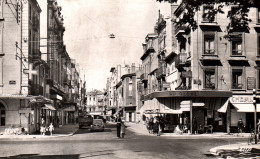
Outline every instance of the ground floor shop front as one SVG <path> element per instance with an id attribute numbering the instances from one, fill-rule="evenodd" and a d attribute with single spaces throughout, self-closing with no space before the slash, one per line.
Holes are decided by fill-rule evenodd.
<path id="1" fill-rule="evenodd" d="M 253 95 L 245 94 L 241 94 L 223 93 L 222 95 L 218 93 L 214 94 L 213 92 L 204 92 L 209 94 L 199 93 L 193 93 L 182 91 L 177 91 L 177 93 L 172 93 L 176 96 L 171 96 L 168 94 L 159 94 L 150 97 L 144 101 L 144 104 L 138 112 L 140 117 L 140 120 L 144 122 L 148 118 L 161 117 L 165 123 L 165 128 L 173 132 L 176 128 L 178 129 L 185 130 L 188 132 L 194 131 L 202 133 L 217 132 L 238 133 L 238 122 L 241 118 L 244 124 L 243 132 L 249 132 L 254 129 L 254 115 L 255 107 L 256 105 L 257 118 L 256 116 L 257 122 L 260 117 L 260 103 L 253 104 Z M 189 93 L 193 95 L 189 97 Z"/>
<path id="2" fill-rule="evenodd" d="M 221 112 L 218 110 L 227 105 L 227 102 L 230 96 L 232 96 L 232 92 L 196 91 L 170 91 L 168 92 L 157 92 L 153 94 L 148 96 L 144 102 L 143 107 L 138 111 L 142 117 L 142 121 L 147 118 L 158 117 L 162 119 L 165 124 L 165 129 L 173 132 L 180 129 L 183 132 L 206 133 L 215 131 L 220 132 L 225 132 L 229 129 L 229 125 L 226 112 Z"/>

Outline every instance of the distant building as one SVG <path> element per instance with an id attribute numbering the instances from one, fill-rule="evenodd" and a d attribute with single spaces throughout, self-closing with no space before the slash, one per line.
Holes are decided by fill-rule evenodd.
<path id="1" fill-rule="evenodd" d="M 95 116 L 96 117 L 100 117 L 100 116 L 104 117 L 106 110 L 105 103 L 105 99 L 104 92 L 98 90 L 95 90 L 91 91 L 87 91 L 86 94 L 86 112 L 87 112 L 91 115 Z"/>

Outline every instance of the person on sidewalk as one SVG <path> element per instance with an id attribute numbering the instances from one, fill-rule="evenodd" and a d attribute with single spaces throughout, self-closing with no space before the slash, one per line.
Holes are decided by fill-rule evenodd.
<path id="1" fill-rule="evenodd" d="M 124 120 L 122 120 L 121 123 L 121 131 L 120 129 L 121 133 L 121 138 L 124 138 L 125 134 L 125 130 L 127 127 L 125 124 Z"/>
<path id="2" fill-rule="evenodd" d="M 41 135 L 43 135 L 44 137 L 46 130 L 46 123 L 44 119 L 45 118 L 42 118 L 40 128 Z"/>
<path id="3" fill-rule="evenodd" d="M 160 136 L 159 131 L 159 122 L 157 118 L 155 116 L 154 120 L 153 129 L 154 134 L 157 134 L 155 135 Z"/>
<path id="4" fill-rule="evenodd" d="M 52 132 L 54 131 L 54 127 L 52 123 L 51 122 L 48 128 L 51 136 L 54 134 Z"/>
<path id="5" fill-rule="evenodd" d="M 193 125 L 192 123 L 193 128 L 192 132 L 193 130 L 192 134 L 197 134 L 197 131 L 198 127 L 196 117 L 194 117 L 193 120 Z"/>
<path id="6" fill-rule="evenodd" d="M 237 136 L 240 132 L 242 134 L 244 128 L 244 124 L 241 118 L 240 118 L 237 124 L 238 129 L 238 133 Z"/>
<path id="7" fill-rule="evenodd" d="M 117 137 L 120 138 L 121 126 L 121 121 L 120 117 L 117 117 L 116 120 L 117 133 Z"/>

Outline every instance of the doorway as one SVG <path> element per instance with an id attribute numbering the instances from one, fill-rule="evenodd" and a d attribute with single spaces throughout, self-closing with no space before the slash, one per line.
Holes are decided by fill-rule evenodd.
<path id="1" fill-rule="evenodd" d="M 5 126 L 6 124 L 6 111 L 4 105 L 0 103 L 0 126 Z"/>

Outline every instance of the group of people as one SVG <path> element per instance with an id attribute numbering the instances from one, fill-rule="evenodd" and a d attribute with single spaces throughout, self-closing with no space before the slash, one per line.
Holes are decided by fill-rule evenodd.
<path id="1" fill-rule="evenodd" d="M 117 117 L 116 120 L 117 133 L 117 137 L 120 138 L 124 138 L 125 134 L 125 130 L 127 126 L 125 124 L 124 120 L 123 120 L 119 117 Z"/>
<path id="2" fill-rule="evenodd" d="M 164 119 L 161 117 L 157 116 L 155 117 L 151 117 L 150 120 L 147 116 L 146 121 L 146 125 L 149 132 L 150 133 L 157 134 L 155 135 L 160 136 L 160 133 L 164 131 L 165 123 Z"/>
<path id="3" fill-rule="evenodd" d="M 41 135 L 45 135 L 46 132 L 49 131 L 51 136 L 53 135 L 54 127 L 52 123 L 51 123 L 47 126 L 46 122 L 45 122 L 44 118 L 42 118 L 40 128 Z"/>

